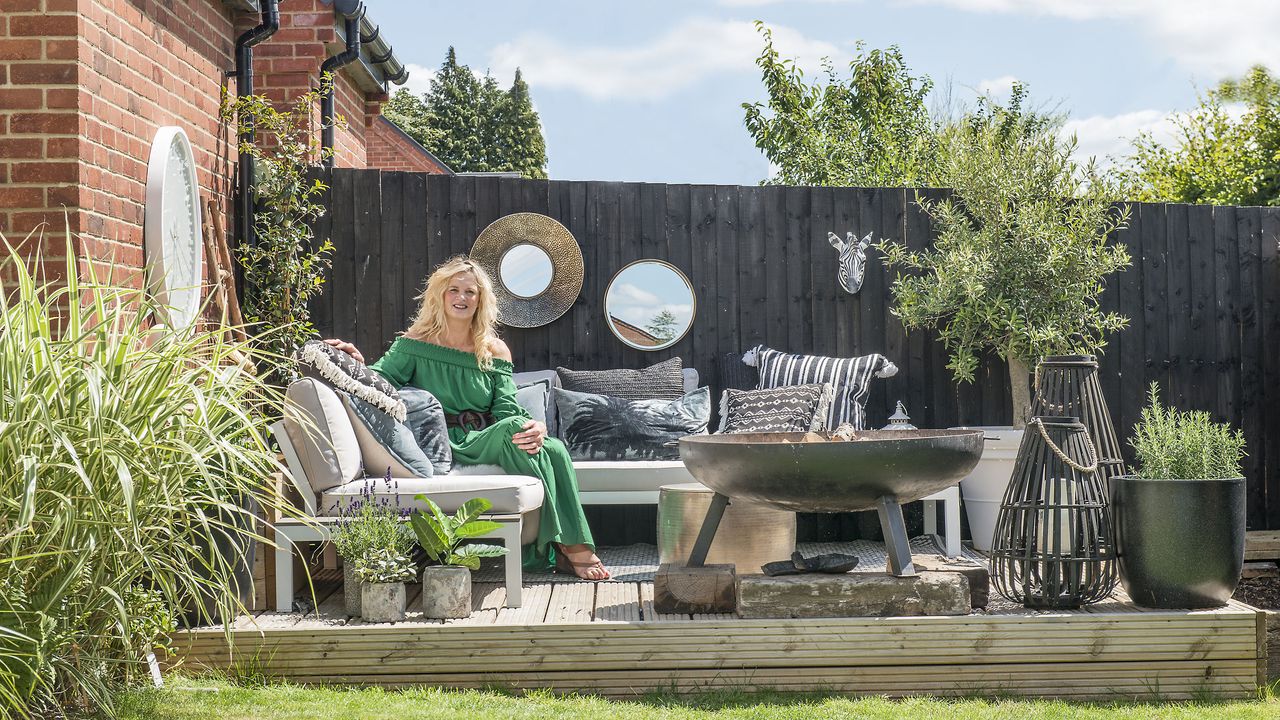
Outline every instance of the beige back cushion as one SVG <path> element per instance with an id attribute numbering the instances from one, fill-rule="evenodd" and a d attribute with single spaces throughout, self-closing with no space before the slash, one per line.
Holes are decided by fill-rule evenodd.
<path id="1" fill-rule="evenodd" d="M 364 476 L 361 453 L 355 432 L 342 401 L 333 390 L 317 380 L 305 378 L 291 384 L 286 393 L 285 428 L 302 464 L 308 480 L 315 492 L 321 493 Z"/>

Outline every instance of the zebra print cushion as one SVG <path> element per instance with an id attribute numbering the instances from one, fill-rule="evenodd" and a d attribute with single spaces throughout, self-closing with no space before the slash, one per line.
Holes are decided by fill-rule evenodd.
<path id="1" fill-rule="evenodd" d="M 728 433 L 779 432 L 794 432 L 817 431 L 824 428 L 835 387 L 830 383 L 815 383 L 760 390 L 743 390 L 729 389 L 725 390 L 724 409 L 725 420 L 721 432 Z"/>
<path id="2" fill-rule="evenodd" d="M 889 377 L 897 373 L 897 367 L 881 354 L 873 354 L 852 358 L 839 358 L 785 353 L 758 345 L 743 358 L 749 365 L 752 356 L 760 372 L 759 389 L 764 389 L 803 384 L 831 382 L 835 387 L 835 394 L 827 415 L 826 428 L 833 429 L 846 422 L 858 429 L 865 429 L 866 424 L 864 406 L 870 387 L 870 377 Z"/>

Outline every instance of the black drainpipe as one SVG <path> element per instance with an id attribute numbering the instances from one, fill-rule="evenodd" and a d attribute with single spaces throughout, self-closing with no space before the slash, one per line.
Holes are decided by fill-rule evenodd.
<path id="1" fill-rule="evenodd" d="M 357 2 L 349 12 L 344 12 L 345 22 L 346 47 L 344 51 L 328 58 L 322 63 L 321 73 L 331 73 L 359 59 L 361 43 L 360 22 L 366 12 L 363 3 Z M 323 167 L 331 170 L 334 166 L 334 159 L 329 152 L 334 146 L 335 138 L 333 125 L 335 84 L 331 82 L 321 99 L 322 151 L 327 156 L 323 161 Z"/>
<path id="2" fill-rule="evenodd" d="M 279 0 L 262 0 L 261 23 L 238 37 L 235 50 L 235 75 L 237 87 L 237 96 L 241 97 L 253 94 L 253 47 L 274 34 L 279 29 Z M 254 159 L 246 153 L 239 153 L 238 175 L 239 191 L 236 197 L 236 221 L 238 225 L 237 242 L 245 246 L 252 246 L 255 242 L 253 219 L 254 207 L 251 189 L 255 181 Z M 244 132 L 239 134 L 239 143 L 253 143 L 255 138 L 251 116 Z"/>

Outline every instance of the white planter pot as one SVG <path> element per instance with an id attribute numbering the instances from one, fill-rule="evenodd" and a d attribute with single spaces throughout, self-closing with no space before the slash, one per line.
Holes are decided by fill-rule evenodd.
<path id="1" fill-rule="evenodd" d="M 1011 478 L 1024 431 L 1006 426 L 969 428 L 983 430 L 985 434 L 984 450 L 981 460 L 970 475 L 961 480 L 960 487 L 974 548 L 987 553 L 991 550 L 995 528 L 1001 503 Z"/>
<path id="2" fill-rule="evenodd" d="M 355 563 L 344 561 L 343 577 L 344 609 L 347 615 L 354 617 L 361 617 L 361 582 L 355 578 Z"/>
<path id="3" fill-rule="evenodd" d="M 404 583 L 366 583 L 361 584 L 362 619 L 368 622 L 396 622 L 404 620 L 406 607 L 406 592 Z"/>
<path id="4" fill-rule="evenodd" d="M 431 619 L 464 618 L 471 616 L 471 572 L 468 568 L 459 566 L 427 566 L 423 572 L 422 605 L 424 616 Z"/>

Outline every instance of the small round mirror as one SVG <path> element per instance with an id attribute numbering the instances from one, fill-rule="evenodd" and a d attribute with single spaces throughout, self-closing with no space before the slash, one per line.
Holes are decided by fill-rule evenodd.
<path id="1" fill-rule="evenodd" d="M 540 295 L 549 287 L 553 276 L 553 268 L 550 256 L 543 249 L 530 244 L 521 244 L 513 247 L 504 254 L 499 264 L 499 279 L 509 292 L 518 297 L 531 298 Z"/>
<path id="2" fill-rule="evenodd" d="M 650 351 L 666 348 L 678 342 L 690 330 L 695 314 L 696 302 L 693 288 L 686 276 L 672 265 L 658 260 L 642 260 L 627 265 L 616 274 L 606 290 L 605 301 L 606 320 L 611 331 L 624 343 L 634 348 Z"/>

